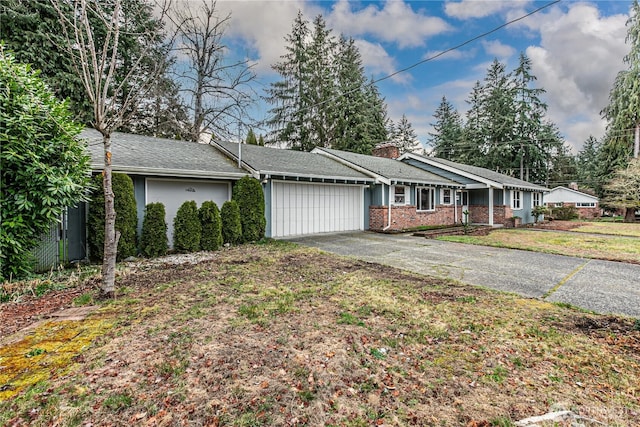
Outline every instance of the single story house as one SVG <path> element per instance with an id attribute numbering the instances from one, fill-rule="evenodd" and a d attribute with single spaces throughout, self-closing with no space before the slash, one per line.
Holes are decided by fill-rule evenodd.
<path id="1" fill-rule="evenodd" d="M 559 186 L 552 189 L 545 194 L 544 199 L 545 204 L 548 208 L 572 206 L 575 207 L 580 218 L 594 218 L 600 216 L 600 211 L 599 200 L 597 196 L 591 195 L 574 189 L 561 186 Z"/>
<path id="2" fill-rule="evenodd" d="M 232 184 L 248 173 L 217 149 L 208 144 L 181 141 L 115 132 L 111 135 L 112 151 L 112 171 L 127 174 L 133 181 L 138 217 L 138 234 L 141 230 L 146 205 L 153 202 L 161 202 L 165 206 L 169 245 L 173 240 L 173 221 L 180 206 L 186 201 L 195 200 L 199 207 L 202 202 L 211 200 L 220 206 L 231 198 Z M 88 149 L 92 160 L 91 166 L 95 174 L 103 170 L 104 147 L 101 134 L 93 129 L 85 129 L 79 136 L 88 142 Z"/>
<path id="3" fill-rule="evenodd" d="M 532 209 L 543 204 L 543 195 L 548 189 L 541 186 L 480 167 L 466 165 L 443 159 L 432 157 L 426 157 L 411 153 L 406 153 L 398 159 L 403 162 L 413 166 L 442 176 L 462 185 L 463 189 L 456 192 L 456 202 L 464 207 L 469 214 L 469 219 L 471 223 L 494 225 L 505 225 L 511 217 L 519 217 L 522 224 L 533 223 Z"/>
<path id="4" fill-rule="evenodd" d="M 260 146 L 217 141 L 212 141 L 211 145 L 239 165 L 251 175 L 262 182 L 265 196 L 266 233 L 267 237 L 282 237 L 315 233 L 365 230 L 369 228 L 368 218 L 365 214 L 370 203 L 368 189 L 376 181 L 371 176 L 316 153 L 280 149 Z"/>
<path id="5" fill-rule="evenodd" d="M 211 199 L 220 206 L 231 198 L 233 184 L 244 175 L 253 176 L 262 183 L 265 196 L 266 235 L 274 238 L 317 233 L 363 230 L 385 231 L 406 229 L 425 225 L 452 225 L 466 221 L 495 225 L 504 224 L 507 218 L 517 215 L 525 222 L 532 222 L 531 208 L 541 203 L 545 188 L 485 169 L 413 154 L 406 154 L 399 158 L 396 147 L 383 147 L 373 155 L 365 155 L 318 147 L 311 153 L 212 140 L 209 144 L 180 141 L 114 132 L 111 137 L 113 171 L 127 174 L 132 178 L 138 213 L 138 232 L 141 228 L 146 204 L 159 201 L 165 204 L 169 243 L 172 242 L 174 216 L 183 202 L 193 200 L 198 204 Z M 99 173 L 103 168 L 102 134 L 92 129 L 85 129 L 79 136 L 87 142 L 94 173 Z M 84 225 L 78 225 L 75 240 L 83 242 L 73 260 L 86 257 Z M 69 213 L 69 222 L 85 224 L 85 206 L 79 206 L 75 216 Z"/>
<path id="6" fill-rule="evenodd" d="M 454 197 L 455 191 L 462 188 L 461 184 L 436 174 L 387 157 L 382 157 L 384 150 L 378 151 L 376 155 L 366 155 L 324 148 L 317 148 L 312 151 L 339 163 L 366 174 L 374 179 L 374 184 L 367 189 L 368 197 L 368 229 L 376 231 L 396 231 L 426 225 L 454 225 L 463 219 L 463 210 Z"/>

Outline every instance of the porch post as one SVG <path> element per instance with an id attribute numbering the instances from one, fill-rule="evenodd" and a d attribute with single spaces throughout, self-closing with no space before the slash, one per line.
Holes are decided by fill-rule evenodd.
<path id="1" fill-rule="evenodd" d="M 492 226 L 494 225 L 493 215 L 494 207 L 494 198 L 493 189 L 490 185 L 489 188 L 489 210 L 488 208 L 489 216 L 489 225 Z"/>

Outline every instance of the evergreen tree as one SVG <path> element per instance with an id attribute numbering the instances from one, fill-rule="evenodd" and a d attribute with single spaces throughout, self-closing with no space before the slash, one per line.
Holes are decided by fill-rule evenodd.
<path id="1" fill-rule="evenodd" d="M 159 202 L 149 204 L 145 207 L 145 211 L 141 233 L 140 242 L 140 252 L 146 257 L 156 257 L 165 255 L 168 249 L 167 226 L 165 218 L 166 214 L 164 204 Z"/>
<path id="2" fill-rule="evenodd" d="M 397 126 L 393 126 L 392 141 L 398 148 L 401 154 L 417 151 L 421 149 L 421 145 L 411 124 L 404 113 Z"/>
<path id="3" fill-rule="evenodd" d="M 626 24 L 628 28 L 626 42 L 630 44 L 630 53 L 623 58 L 628 69 L 619 72 L 609 95 L 609 105 L 603 109 L 602 115 L 608 122 L 607 132 L 602 148 L 601 159 L 604 163 L 602 173 L 602 179 L 606 180 L 617 170 L 624 167 L 633 153 L 633 156 L 638 157 L 638 147 L 640 143 L 640 5 L 637 0 L 633 0 L 631 15 Z"/>
<path id="4" fill-rule="evenodd" d="M 600 142 L 594 136 L 589 136 L 576 158 L 577 180 L 580 186 L 596 190 L 600 188 L 599 181 L 600 164 L 599 163 Z"/>
<path id="5" fill-rule="evenodd" d="M 482 141 L 482 150 L 485 156 L 485 167 L 509 175 L 513 175 L 516 162 L 514 153 L 516 152 L 513 142 L 514 138 L 515 112 L 514 103 L 514 90 L 510 76 L 506 71 L 506 66 L 495 59 L 488 69 L 482 89 L 482 96 L 480 112 L 480 125 Z"/>
<path id="6" fill-rule="evenodd" d="M 306 41 L 309 35 L 308 23 L 304 18 L 301 11 L 299 11 L 290 34 L 286 38 L 286 53 L 281 57 L 281 61 L 271 67 L 281 76 L 280 80 L 271 83 L 267 91 L 266 101 L 273 106 L 269 112 L 269 116 L 266 122 L 269 127 L 273 129 L 268 139 L 274 143 L 284 143 L 291 149 L 305 151 L 310 151 L 315 146 L 310 140 L 311 132 L 309 126 L 311 122 L 311 110 L 308 102 L 307 89 L 308 55 Z"/>
<path id="7" fill-rule="evenodd" d="M 198 211 L 200 221 L 202 229 L 201 240 L 200 245 L 202 250 L 209 251 L 218 250 L 223 244 L 221 219 L 219 210 L 216 203 L 212 201 L 204 201 Z"/>
<path id="8" fill-rule="evenodd" d="M 258 145 L 258 139 L 257 141 L 254 131 L 253 133 L 253 129 L 250 128 L 247 135 L 245 142 L 246 144 L 253 145 Z"/>
<path id="9" fill-rule="evenodd" d="M 456 160 L 462 163 L 483 167 L 486 166 L 485 156 L 483 142 L 484 137 L 481 123 L 482 86 L 477 80 L 466 102 L 470 105 L 466 115 L 467 119 L 466 124 L 463 130 L 463 144 L 461 144 L 460 149 L 456 151 L 456 159 L 452 158 L 450 160 Z"/>
<path id="10" fill-rule="evenodd" d="M 463 132 L 463 125 L 462 120 L 458 112 L 448 100 L 443 96 L 440 104 L 433 115 L 437 122 L 432 123 L 434 131 L 429 133 L 430 137 L 429 143 L 432 148 L 432 156 L 454 161 L 464 161 Z"/>
<path id="11" fill-rule="evenodd" d="M 318 146 L 369 154 L 375 145 L 388 139 L 388 120 L 385 103 L 376 86 L 367 80 L 360 54 L 353 40 L 342 37 L 336 42 L 321 15 L 314 20 L 312 30 L 309 30 L 310 23 L 299 13 L 294 23 L 291 34 L 287 36 L 287 52 L 273 68 L 280 74 L 281 80 L 271 84 L 267 92 L 266 100 L 272 105 L 266 124 L 272 129 L 268 142 L 284 144 L 292 149 L 309 151 Z"/>

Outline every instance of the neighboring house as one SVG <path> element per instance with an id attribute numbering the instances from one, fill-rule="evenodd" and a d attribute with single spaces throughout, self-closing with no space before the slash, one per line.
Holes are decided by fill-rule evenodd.
<path id="1" fill-rule="evenodd" d="M 456 202 L 455 193 L 462 185 L 449 179 L 396 160 L 384 157 L 387 147 L 385 147 L 374 156 L 360 154 L 324 148 L 317 148 L 312 151 L 372 177 L 375 181 L 367 190 L 369 204 L 368 209 L 368 229 L 376 231 L 395 231 L 429 225 L 454 225 L 463 219 L 463 207 Z M 392 147 L 396 152 L 398 148 Z"/>
<path id="2" fill-rule="evenodd" d="M 213 141 L 212 144 L 262 182 L 265 195 L 265 213 L 267 221 L 266 233 L 267 237 L 279 237 L 330 232 L 365 230 L 369 228 L 368 219 L 365 214 L 370 203 L 368 189 L 375 181 L 370 176 L 319 154 L 252 145 Z"/>
<path id="3" fill-rule="evenodd" d="M 208 144 L 181 141 L 114 132 L 111 136 L 113 172 L 124 173 L 132 177 L 138 215 L 138 230 L 140 234 L 146 205 L 153 202 L 161 202 L 165 205 L 169 244 L 172 245 L 173 223 L 177 210 L 183 202 L 193 200 L 200 206 L 202 202 L 212 200 L 221 207 L 223 203 L 231 198 L 232 183 L 248 174 L 227 157 Z M 104 148 L 101 134 L 93 129 L 85 129 L 79 136 L 88 142 L 88 149 L 92 160 L 91 165 L 94 173 L 100 173 L 103 169 Z"/>
<path id="4" fill-rule="evenodd" d="M 463 190 L 456 192 L 457 203 L 463 206 L 469 213 L 469 221 L 473 223 L 495 225 L 505 225 L 511 217 L 520 217 L 522 224 L 533 223 L 532 208 L 543 204 L 543 194 L 549 189 L 528 182 L 483 168 L 466 165 L 434 157 L 425 157 L 410 153 L 406 153 L 398 160 L 444 177 L 463 185 Z"/>
<path id="5" fill-rule="evenodd" d="M 574 206 L 578 212 L 578 215 L 582 218 L 594 218 L 600 216 L 600 209 L 598 197 L 569 188 L 561 186 L 557 186 L 544 195 L 545 206 L 550 208 L 566 206 Z"/>

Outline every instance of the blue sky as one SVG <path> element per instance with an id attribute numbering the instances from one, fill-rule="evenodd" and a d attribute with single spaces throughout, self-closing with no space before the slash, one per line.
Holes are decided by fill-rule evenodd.
<path id="1" fill-rule="evenodd" d="M 622 59 L 630 50 L 625 43 L 626 27 L 632 1 L 583 1 L 563 0 L 540 12 L 456 50 L 379 83 L 379 88 L 388 105 L 390 117 L 397 122 L 405 113 L 423 144 L 427 142 L 435 109 L 444 95 L 463 115 L 467 107 L 465 100 L 475 82 L 484 78 L 488 64 L 496 58 L 507 65 L 508 70 L 515 68 L 521 51 L 529 56 L 539 86 L 547 91 L 543 98 L 549 106 L 548 117 L 557 125 L 569 145 L 576 153 L 590 134 L 600 139 L 606 127 L 599 113 L 607 104 L 609 91 L 618 71 L 625 69 Z M 380 79 L 513 20 L 551 2 L 521 0 L 383 1 L 242 1 L 218 0 L 217 7 L 221 13 L 231 13 L 231 21 L 225 37 L 233 55 L 242 55 L 253 62 L 257 77 L 253 90 L 261 96 L 269 83 L 277 77 L 270 68 L 284 52 L 284 38 L 291 30 L 293 20 L 300 9 L 309 20 L 321 13 L 336 35 L 344 34 L 355 39 L 360 49 L 367 73 L 375 79 Z M 267 112 L 265 105 L 259 105 L 252 111 L 253 119 L 261 119 Z M 200 0 L 186 1 L 192 8 Z"/>

